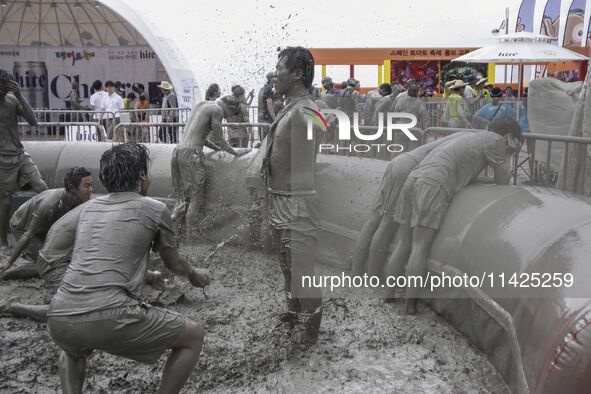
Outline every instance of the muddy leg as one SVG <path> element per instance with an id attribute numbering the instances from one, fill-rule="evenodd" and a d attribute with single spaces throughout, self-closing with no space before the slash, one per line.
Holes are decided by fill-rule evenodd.
<path id="1" fill-rule="evenodd" d="M 406 224 L 400 224 L 398 229 L 396 232 L 394 240 L 394 249 L 385 269 L 384 274 L 387 276 L 399 276 L 403 274 L 411 251 L 412 233 L 412 229 Z M 386 288 L 384 296 L 387 301 L 394 299 L 396 289 L 394 287 L 390 288 Z"/>
<path id="2" fill-rule="evenodd" d="M 384 273 L 384 268 L 388 247 L 393 237 L 397 227 L 397 224 L 393 221 L 392 217 L 384 216 L 377 231 L 375 233 L 370 245 L 368 263 L 368 269 L 367 271 L 369 275 L 382 277 Z"/>
<path id="3" fill-rule="evenodd" d="M 82 357 L 78 358 L 67 354 L 66 352 L 62 351 L 59 360 L 58 365 L 62 389 L 64 394 L 82 393 L 82 390 L 86 373 L 86 358 Z"/>
<path id="4" fill-rule="evenodd" d="M 9 216 L 11 200 L 11 194 L 6 191 L 0 191 L 0 246 L 7 247 L 8 243 L 7 237 L 9 221 Z"/>
<path id="5" fill-rule="evenodd" d="M 0 304 L 0 314 L 6 314 L 11 315 L 17 317 L 25 317 L 41 322 L 45 322 L 47 319 L 47 313 L 49 309 L 49 305 L 29 305 L 13 302 L 9 300 L 9 301 Z"/>
<path id="6" fill-rule="evenodd" d="M 187 320 L 184 332 L 176 343 L 172 347 L 172 351 L 167 360 L 163 372 L 161 384 L 157 393 L 178 393 L 183 387 L 185 383 L 190 376 L 199 359 L 200 354 L 204 338 L 204 331 L 201 325 L 190 320 Z"/>
<path id="7" fill-rule="evenodd" d="M 39 272 L 36 264 L 32 263 L 28 263 L 16 267 L 10 268 L 0 275 L 0 279 L 5 280 L 23 279 L 27 279 L 39 276 Z"/>
<path id="8" fill-rule="evenodd" d="M 427 271 L 427 259 L 431 245 L 436 234 L 435 230 L 427 227 L 417 226 L 413 230 L 412 250 L 406 272 L 407 276 L 420 276 L 424 277 Z M 421 290 L 419 287 L 407 287 L 406 313 L 411 315 L 416 313 L 416 308 L 417 300 Z"/>
<path id="9" fill-rule="evenodd" d="M 372 238 L 380 225 L 381 217 L 378 213 L 372 211 L 371 216 L 364 226 L 360 234 L 356 244 L 352 260 L 352 264 L 351 271 L 353 275 L 362 275 L 366 270 L 366 261 L 368 257 Z"/>

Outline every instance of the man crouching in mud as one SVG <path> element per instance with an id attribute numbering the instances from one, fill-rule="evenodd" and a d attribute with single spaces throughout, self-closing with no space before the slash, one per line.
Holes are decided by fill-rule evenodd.
<path id="1" fill-rule="evenodd" d="M 316 235 L 319 225 L 319 214 L 318 199 L 315 189 L 314 171 L 316 155 L 314 139 L 307 140 L 307 112 L 318 109 L 308 92 L 314 77 L 314 61 L 310 51 L 301 47 L 289 47 L 279 52 L 276 70 L 276 93 L 285 96 L 285 105 L 278 115 L 270 130 L 262 171 L 269 194 L 269 219 L 273 243 L 279 250 L 279 261 L 284 277 L 288 308 L 288 317 L 296 318 L 303 317 L 305 328 L 301 344 L 310 345 L 317 341 L 322 314 L 321 307 L 321 290 L 317 288 L 302 288 L 302 277 L 306 275 L 314 275 Z"/>
<path id="2" fill-rule="evenodd" d="M 170 214 L 163 203 L 144 197 L 153 179 L 149 169 L 149 152 L 145 146 L 134 143 L 117 145 L 103 153 L 100 162 L 99 178 L 110 194 L 87 202 L 80 213 L 72 258 L 59 289 L 51 302 L 48 314 L 48 328 L 51 336 L 62 350 L 58 366 L 63 393 L 81 393 L 85 377 L 86 357 L 96 349 L 142 362 L 154 363 L 166 349 L 173 349 L 164 367 L 159 393 L 176 393 L 181 390 L 199 359 L 204 336 L 203 326 L 171 311 L 151 306 L 141 301 L 144 284 L 159 286 L 155 281 L 161 281 L 162 277 L 146 276 L 149 249 L 159 252 L 165 266 L 178 275 L 185 276 L 194 287 L 205 287 L 210 281 L 204 271 L 198 270 L 178 254 Z"/>
<path id="3" fill-rule="evenodd" d="M 223 110 L 219 103 L 208 101 L 202 101 L 192 110 L 186 123 L 184 137 L 174 149 L 171 161 L 171 168 L 174 196 L 177 200 L 172 216 L 178 231 L 177 236 L 181 236 L 181 229 L 185 227 L 186 237 L 194 236 L 198 229 L 198 225 L 205 205 L 205 172 L 203 148 L 205 146 L 217 151 L 223 150 L 235 156 L 240 156 L 250 152 L 250 148 L 237 152 L 224 140 L 222 128 Z M 207 140 L 211 132 L 211 141 Z"/>

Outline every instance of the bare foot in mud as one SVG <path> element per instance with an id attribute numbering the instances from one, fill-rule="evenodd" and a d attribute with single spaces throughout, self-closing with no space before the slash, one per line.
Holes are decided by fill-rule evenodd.
<path id="1" fill-rule="evenodd" d="M 0 314 L 11 314 L 12 312 L 12 304 L 16 298 L 12 297 L 6 300 L 2 301 L 0 301 Z"/>

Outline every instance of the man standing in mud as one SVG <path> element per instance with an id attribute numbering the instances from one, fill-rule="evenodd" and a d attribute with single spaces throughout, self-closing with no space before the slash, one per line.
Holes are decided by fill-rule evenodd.
<path id="1" fill-rule="evenodd" d="M 276 69 L 276 93 L 285 96 L 285 105 L 278 115 L 271 128 L 262 168 L 262 174 L 265 179 L 269 195 L 269 221 L 274 245 L 278 249 L 279 261 L 284 277 L 288 308 L 288 312 L 285 316 L 292 320 L 303 318 L 304 324 L 301 341 L 303 345 L 311 345 L 317 341 L 322 314 L 321 305 L 321 292 L 319 288 L 302 288 L 302 276 L 314 275 L 316 235 L 319 227 L 319 214 L 318 199 L 315 187 L 314 173 L 316 154 L 314 137 L 310 141 L 307 137 L 308 110 L 319 110 L 308 93 L 314 74 L 314 61 L 310 51 L 301 47 L 287 47 L 279 53 Z"/>
<path id="2" fill-rule="evenodd" d="M 223 150 L 235 156 L 240 156 L 248 153 L 251 149 L 245 149 L 238 153 L 224 140 L 222 129 L 223 109 L 218 103 L 210 101 L 201 101 L 190 113 L 186 124 L 183 138 L 173 150 L 171 165 L 173 193 L 177 201 L 172 216 L 175 222 L 179 236 L 183 227 L 187 236 L 195 235 L 198 230 L 198 226 L 204 206 L 205 169 L 204 162 L 203 147 L 206 146 L 216 151 Z M 211 141 L 207 138 L 211 134 Z"/>
<path id="3" fill-rule="evenodd" d="M 22 97 L 18 83 L 14 80 L 13 76 L 6 71 L 0 69 L 0 250 L 8 248 L 7 234 L 12 193 L 29 184 L 34 192 L 39 193 L 48 189 L 37 168 L 24 148 L 18 136 L 18 116 L 22 116 L 33 127 L 37 122 L 34 112 L 26 100 Z"/>

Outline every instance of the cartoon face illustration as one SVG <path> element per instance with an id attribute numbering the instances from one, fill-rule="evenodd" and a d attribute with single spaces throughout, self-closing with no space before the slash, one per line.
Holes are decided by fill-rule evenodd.
<path id="1" fill-rule="evenodd" d="M 569 13 L 566 24 L 564 38 L 563 42 L 563 46 L 580 46 L 583 38 L 584 32 L 583 28 L 584 26 L 584 10 L 574 10 Z"/>
<path id="2" fill-rule="evenodd" d="M 552 38 L 552 40 L 558 40 L 559 28 L 559 18 L 552 20 L 552 18 L 545 16 L 544 16 L 542 20 L 542 25 L 541 34 L 546 35 Z"/>
<path id="3" fill-rule="evenodd" d="M 521 17 L 519 17 L 517 18 L 516 27 L 516 32 L 520 32 L 525 31 L 525 26 L 522 22 Z"/>

